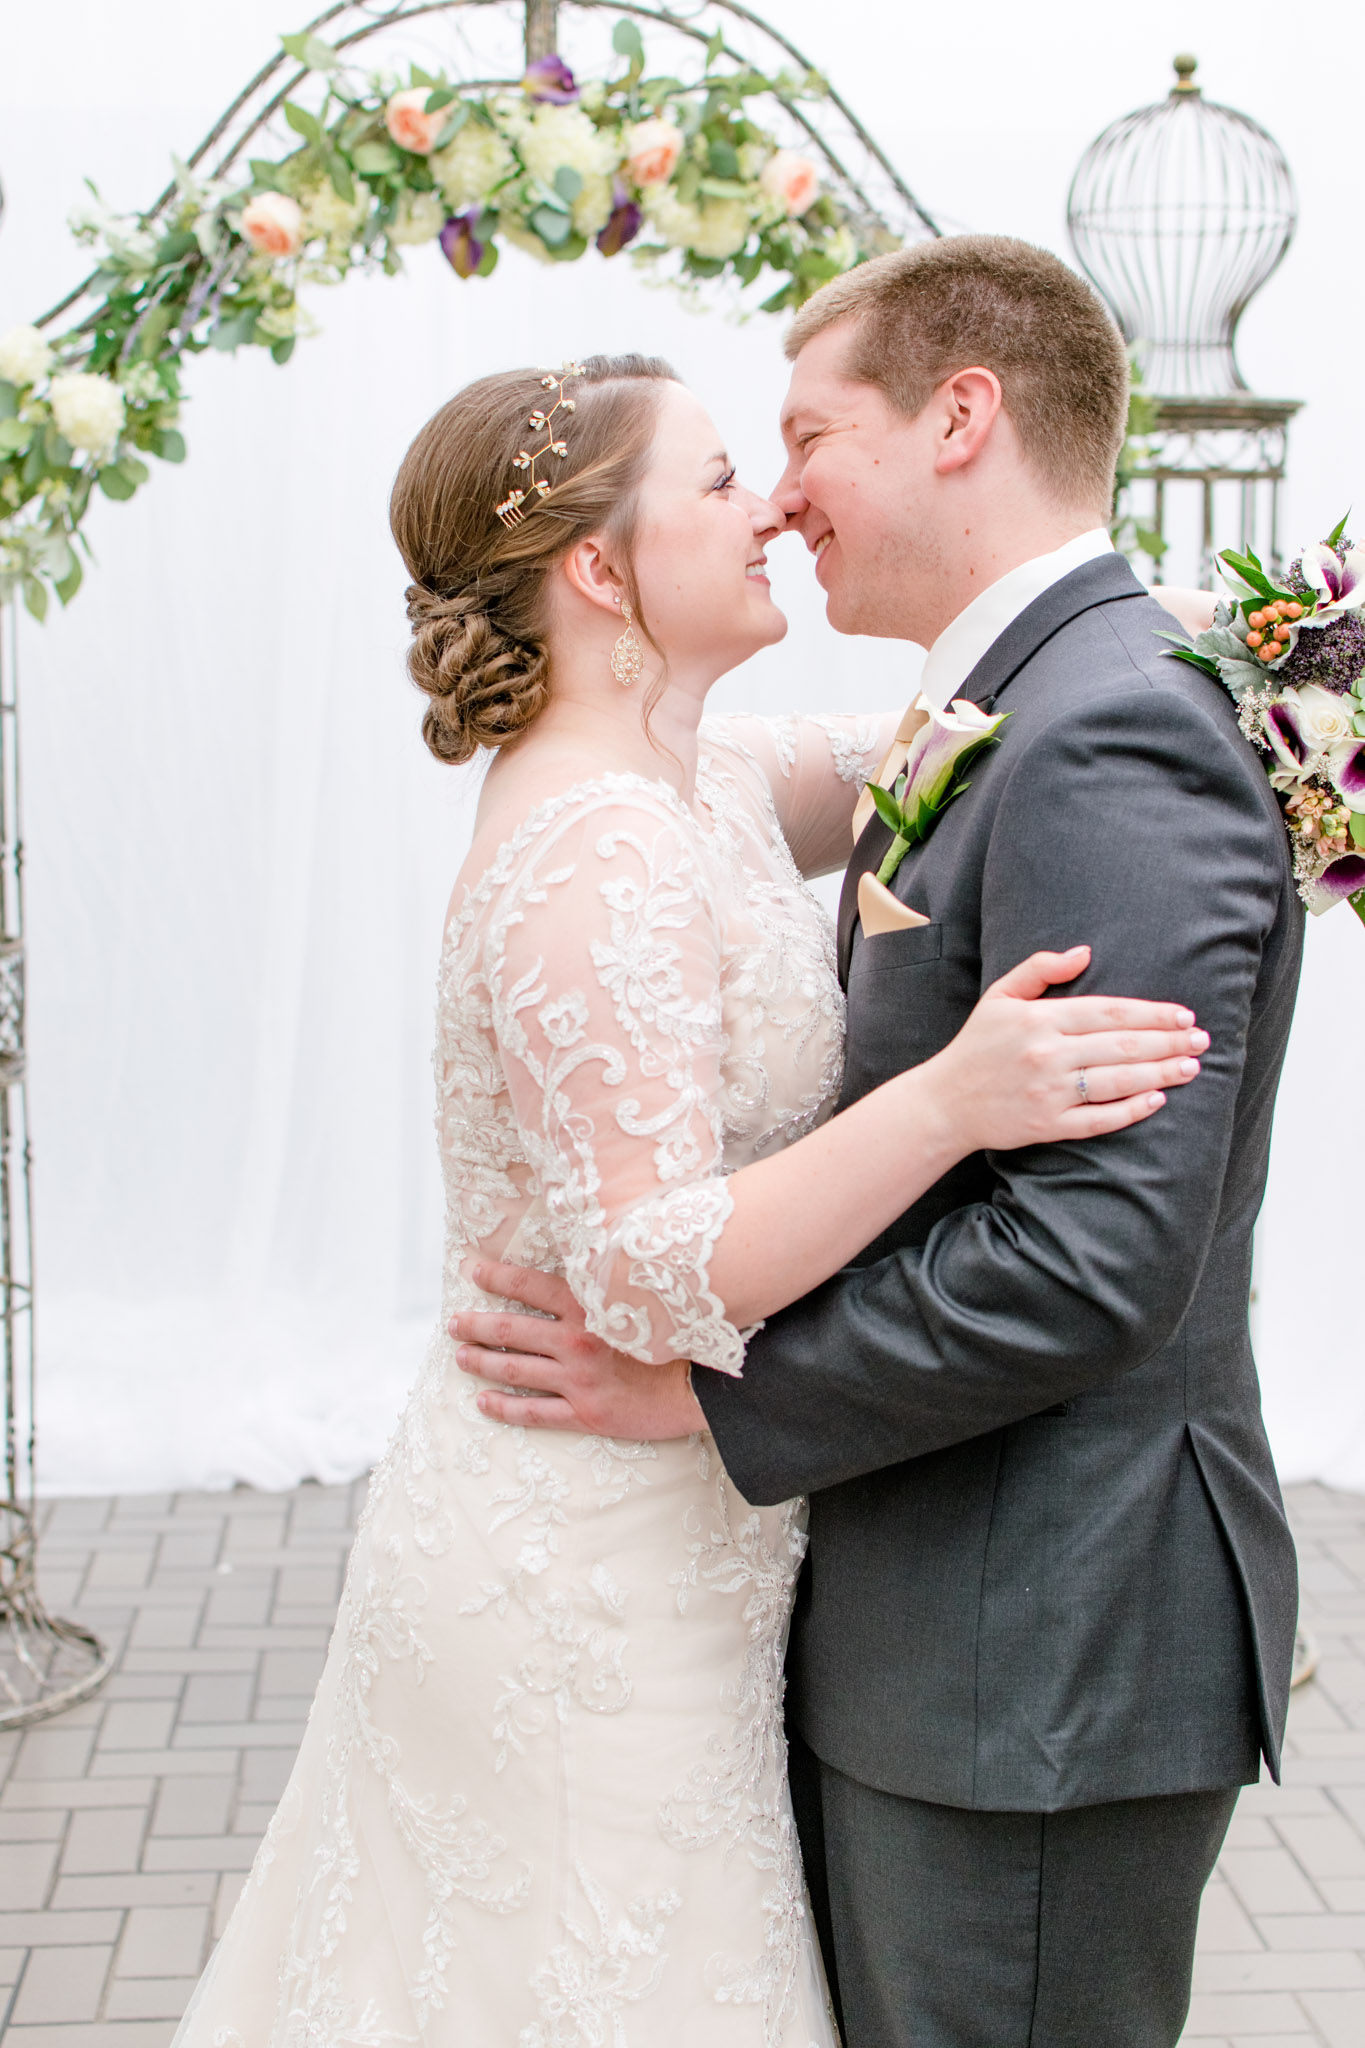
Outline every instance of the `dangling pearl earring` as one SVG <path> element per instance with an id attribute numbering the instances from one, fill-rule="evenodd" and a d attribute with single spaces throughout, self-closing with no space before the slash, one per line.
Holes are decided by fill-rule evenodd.
<path id="1" fill-rule="evenodd" d="M 624 622 L 624 630 L 614 644 L 610 658 L 612 676 L 621 687 L 629 689 L 638 682 L 643 672 L 644 663 L 642 646 L 633 629 L 632 609 L 628 601 L 618 598 Z"/>

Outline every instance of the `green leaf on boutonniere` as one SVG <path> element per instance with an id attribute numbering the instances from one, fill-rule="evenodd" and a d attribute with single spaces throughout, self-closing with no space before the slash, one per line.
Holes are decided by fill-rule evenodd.
<path id="1" fill-rule="evenodd" d="M 869 782 L 867 788 L 879 816 L 884 824 L 894 833 L 900 833 L 902 819 L 901 808 L 890 792 L 878 785 Z"/>
<path id="2" fill-rule="evenodd" d="M 1352 842 L 1358 846 L 1365 847 L 1365 813 L 1353 812 L 1351 816 L 1349 829 Z"/>

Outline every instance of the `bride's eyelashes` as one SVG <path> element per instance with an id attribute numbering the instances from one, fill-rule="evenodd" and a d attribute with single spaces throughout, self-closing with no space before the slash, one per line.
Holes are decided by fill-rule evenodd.
<path id="1" fill-rule="evenodd" d="M 720 476 L 710 488 L 714 491 L 723 492 L 727 490 L 733 485 L 737 473 L 735 468 L 731 467 Z"/>

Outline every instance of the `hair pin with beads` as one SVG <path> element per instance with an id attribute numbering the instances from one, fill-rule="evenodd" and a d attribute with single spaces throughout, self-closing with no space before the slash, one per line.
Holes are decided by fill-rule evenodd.
<path id="1" fill-rule="evenodd" d="M 562 461 L 568 452 L 562 426 L 556 426 L 557 415 L 574 413 L 575 401 L 564 396 L 565 384 L 586 374 L 581 366 L 569 361 L 558 376 L 548 372 L 541 380 L 542 388 L 555 393 L 554 401 L 532 412 L 528 421 L 529 428 L 545 437 L 538 447 L 520 449 L 513 460 L 512 468 L 526 474 L 526 484 L 514 488 L 495 508 L 497 517 L 508 529 L 519 524 L 550 495 L 553 488 L 552 479 L 537 472 L 541 460 L 552 457 Z"/>

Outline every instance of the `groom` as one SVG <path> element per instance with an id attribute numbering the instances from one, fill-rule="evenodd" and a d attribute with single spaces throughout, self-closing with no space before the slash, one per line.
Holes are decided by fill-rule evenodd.
<path id="1" fill-rule="evenodd" d="M 863 936 L 856 887 L 890 842 L 875 816 L 859 838 L 840 907 L 840 962 L 849 997 L 845 1105 L 943 1047 L 992 980 L 1035 949 L 1094 948 L 1084 986 L 1188 1003 L 1212 1037 L 1199 1082 L 1120 1136 L 966 1160 L 845 1269 L 751 1338 L 743 1378 L 634 1364 L 588 1338 L 573 1310 L 556 1323 L 461 1317 L 456 1334 L 534 1355 L 497 1363 L 498 1376 L 563 1398 L 496 1397 L 493 1413 L 633 1438 L 711 1429 L 737 1487 L 754 1503 L 810 1495 L 810 1545 L 788 1655 L 793 1788 L 814 1904 L 851 2048 L 1174 2048 L 1187 2011 L 1198 1904 L 1242 1785 L 1279 1766 L 1296 1611 L 1295 1561 L 1262 1423 L 1247 1324 L 1252 1229 L 1264 1186 L 1274 1095 L 1294 1003 L 1303 927 L 1276 801 L 1221 689 L 1164 653 L 1168 620 L 1104 533 L 1126 411 L 1127 367 L 1121 340 L 1090 291 L 1054 257 L 1012 240 L 961 236 L 872 261 L 821 290 L 795 319 L 783 429 L 790 460 L 775 497 L 810 548 L 838 630 L 926 643 L 925 694 L 1009 711 L 999 746 L 972 765 L 970 789 L 896 871 L 891 890 L 929 922 Z M 490 1285 L 518 1299 L 565 1308 L 560 1285 L 491 1269 Z"/>

